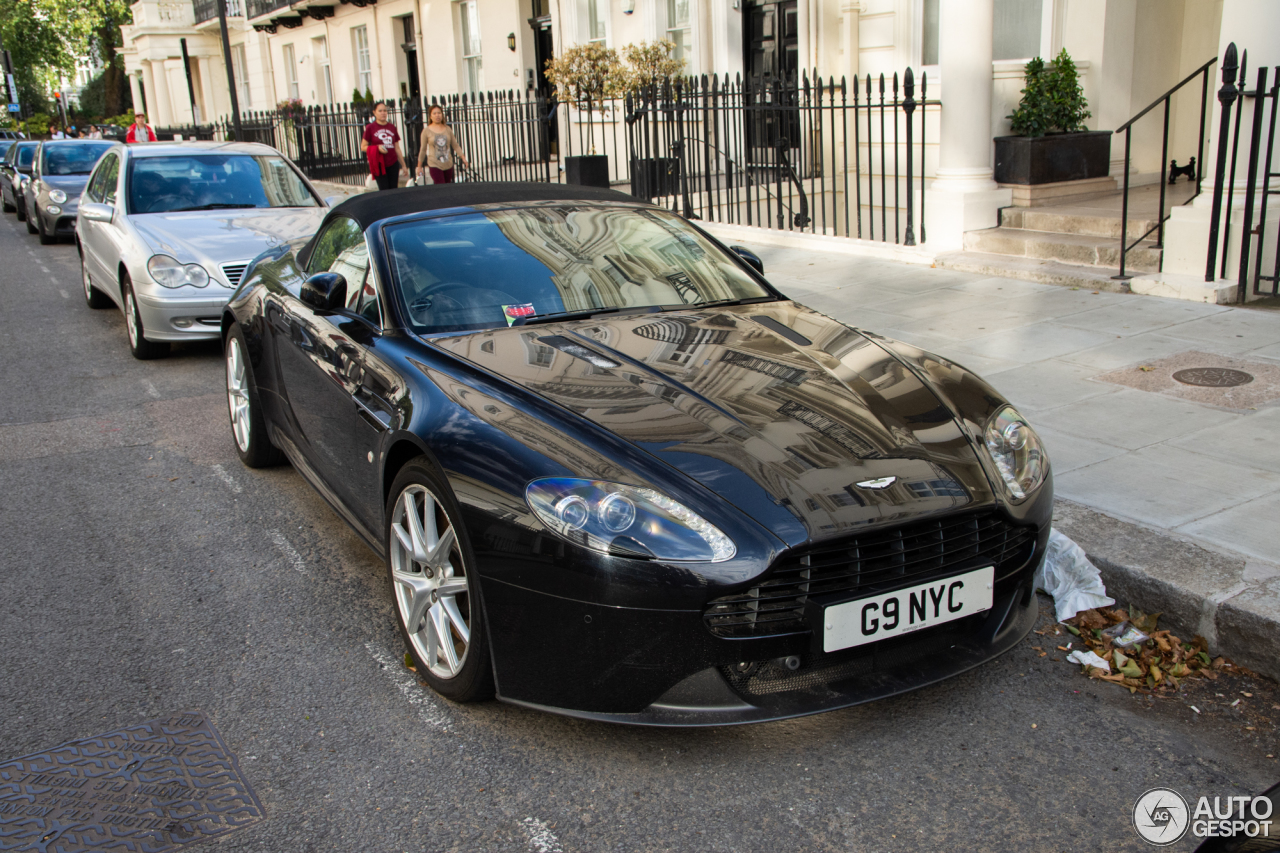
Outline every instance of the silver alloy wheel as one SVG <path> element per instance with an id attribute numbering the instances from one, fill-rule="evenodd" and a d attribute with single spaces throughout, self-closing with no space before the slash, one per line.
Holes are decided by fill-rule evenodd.
<path id="1" fill-rule="evenodd" d="M 228 341 L 226 364 L 226 374 L 228 401 L 231 421 L 236 442 L 241 452 L 248 453 L 250 438 L 250 403 L 248 393 L 248 379 L 243 355 L 237 337 L 231 336 Z"/>
<path id="2" fill-rule="evenodd" d="M 470 647 L 470 623 L 471 606 L 468 581 L 464 570 L 459 572 L 462 562 L 454 527 L 439 500 L 422 485 L 411 484 L 398 496 L 392 520 L 391 564 L 396 604 L 407 633 L 420 661 L 426 662 L 432 674 L 441 679 L 452 679 L 461 671 Z M 460 605 L 466 608 L 466 618 Z"/>
<path id="3" fill-rule="evenodd" d="M 126 326 L 130 344 L 136 350 L 139 346 L 139 332 L 133 293 L 130 288 L 126 293 L 125 302 Z"/>
<path id="4" fill-rule="evenodd" d="M 82 256 L 82 282 L 86 299 L 88 300 L 92 299 L 92 286 L 86 263 Z"/>

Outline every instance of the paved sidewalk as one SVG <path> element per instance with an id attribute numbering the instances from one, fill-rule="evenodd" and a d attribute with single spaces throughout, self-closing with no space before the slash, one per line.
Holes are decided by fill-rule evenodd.
<path id="1" fill-rule="evenodd" d="M 770 281 L 792 298 L 842 321 L 934 351 L 978 372 L 1011 400 L 1043 436 L 1056 474 L 1057 526 L 1082 544 L 1103 570 L 1109 591 L 1166 615 L 1166 623 L 1188 632 L 1201 633 L 1241 663 L 1280 677 L 1280 372 L 1280 313 L 1127 294 L 1096 292 L 824 251 L 817 242 L 811 250 L 755 244 Z M 1197 388 L 1173 381 L 1173 372 L 1194 367 L 1242 369 L 1256 378 L 1233 389 Z"/>

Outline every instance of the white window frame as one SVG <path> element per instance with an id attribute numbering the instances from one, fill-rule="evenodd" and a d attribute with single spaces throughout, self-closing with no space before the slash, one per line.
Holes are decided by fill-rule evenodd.
<path id="1" fill-rule="evenodd" d="M 297 73 L 297 63 L 294 45 L 291 43 L 282 45 L 282 57 L 286 72 L 287 99 L 300 99 L 300 91 Z"/>
<path id="2" fill-rule="evenodd" d="M 1048 61 L 1055 57 L 1062 48 L 1065 10 L 1065 0 L 1042 0 L 1042 13 L 1038 55 Z M 911 4 L 912 18 L 914 22 L 910 63 L 930 72 L 930 80 L 941 79 L 937 77 L 938 64 L 924 64 L 924 0 L 899 0 L 898 12 L 902 13 L 907 2 Z M 1028 60 L 1033 57 L 1022 57 L 1002 60 L 993 58 L 993 63 L 997 64 Z M 947 0 L 938 0 L 939 4 Z"/>
<path id="3" fill-rule="evenodd" d="M 312 39 L 313 53 L 315 57 L 317 78 L 317 99 L 323 103 L 334 104 L 334 91 L 331 59 L 327 42 L 327 36 L 320 36 Z"/>
<path id="4" fill-rule="evenodd" d="M 484 83 L 482 47 L 477 0 L 463 0 L 458 3 L 459 19 L 459 32 L 464 73 L 466 78 L 469 91 L 474 94 L 484 91 Z"/>
<path id="5" fill-rule="evenodd" d="M 373 80 L 371 56 L 367 24 L 351 27 L 354 62 L 356 73 L 356 86 L 362 94 L 367 92 L 372 93 L 372 84 Z"/>
<path id="6" fill-rule="evenodd" d="M 580 44 L 600 43 L 606 46 L 610 43 L 611 29 L 611 0 L 579 0 L 578 6 L 579 30 Z M 594 9 L 596 21 L 599 25 L 599 33 L 593 32 L 593 26 L 592 13 Z"/>
<path id="7" fill-rule="evenodd" d="M 252 108 L 251 95 L 251 90 L 248 71 L 246 47 L 244 43 L 230 45 L 233 70 L 238 88 L 237 93 L 240 109 Z"/>

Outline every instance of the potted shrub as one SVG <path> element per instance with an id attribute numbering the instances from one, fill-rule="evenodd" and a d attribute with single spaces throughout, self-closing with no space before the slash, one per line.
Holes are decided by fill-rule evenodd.
<path id="1" fill-rule="evenodd" d="M 664 90 L 684 68 L 684 61 L 670 56 L 675 46 L 671 40 L 662 39 L 652 43 L 647 42 L 624 46 L 623 53 L 626 63 L 624 74 L 625 92 L 629 99 L 628 111 L 647 102 L 652 109 L 656 105 Z M 678 193 L 679 175 L 679 158 L 661 155 L 662 151 L 658 139 L 659 129 L 657 121 L 651 121 L 654 139 L 650 150 L 652 157 L 633 157 L 631 163 L 632 195 L 650 200 L 656 196 L 672 195 Z"/>
<path id="2" fill-rule="evenodd" d="M 1019 106 L 1010 117 L 1014 135 L 995 138 L 995 180 L 1002 184 L 1034 185 L 1106 177 L 1109 171 L 1111 131 L 1088 131 L 1083 122 L 1090 116 L 1074 63 L 1065 49 L 1048 65 L 1038 56 L 1026 65 L 1026 83 Z"/>
<path id="3" fill-rule="evenodd" d="M 565 158 L 566 181 L 572 184 L 609 188 L 608 155 L 597 155 L 591 126 L 594 108 L 608 98 L 617 96 L 625 89 L 626 81 L 624 72 L 616 51 L 598 43 L 589 43 L 565 49 L 560 56 L 547 61 L 546 77 L 555 88 L 557 98 L 586 108 L 590 153 Z"/>

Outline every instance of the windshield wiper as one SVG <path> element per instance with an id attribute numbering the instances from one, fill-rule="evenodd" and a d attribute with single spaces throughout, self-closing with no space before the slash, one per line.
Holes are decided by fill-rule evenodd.
<path id="1" fill-rule="evenodd" d="M 209 210 L 220 209 L 257 209 L 257 205 L 238 203 L 212 203 L 203 205 L 172 209 L 168 212 L 179 212 Z"/>
<path id="2" fill-rule="evenodd" d="M 693 303 L 688 304 L 681 307 L 688 308 L 699 308 L 729 306 L 759 303 L 777 301 L 777 297 L 770 295 L 755 297 L 749 297 Z"/>
<path id="3" fill-rule="evenodd" d="M 617 307 L 605 308 L 601 307 L 574 311 L 567 311 L 555 312 L 528 317 L 517 318 L 512 322 L 511 326 L 529 325 L 548 322 L 557 322 L 588 318 L 601 314 L 616 313 L 623 309 Z"/>

